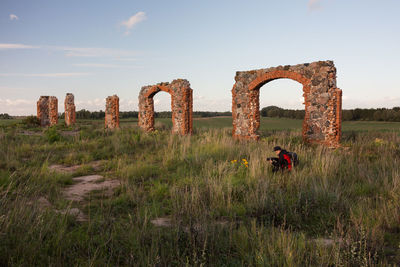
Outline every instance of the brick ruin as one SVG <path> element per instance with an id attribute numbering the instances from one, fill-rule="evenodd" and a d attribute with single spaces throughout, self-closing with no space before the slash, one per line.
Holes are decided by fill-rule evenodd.
<path id="1" fill-rule="evenodd" d="M 285 78 L 294 80 L 302 84 L 305 108 L 305 115 L 302 131 L 304 142 L 321 144 L 331 147 L 339 146 L 341 135 L 342 107 L 342 92 L 336 85 L 336 70 L 333 61 L 319 61 L 317 62 L 294 65 L 290 65 L 247 71 L 237 71 L 235 78 L 235 83 L 232 90 L 233 137 L 237 139 L 250 139 L 255 140 L 259 139 L 258 131 L 260 123 L 259 89 L 268 82 L 278 79 Z M 166 82 L 142 87 L 139 96 L 139 126 L 146 132 L 154 131 L 154 95 L 161 91 L 171 94 L 172 128 L 173 133 L 184 135 L 192 133 L 192 126 L 193 92 L 188 81 L 184 79 L 176 79 L 170 83 Z M 53 96 L 41 96 L 37 103 L 37 116 L 40 121 L 41 126 L 50 126 L 58 123 L 58 99 Z M 119 128 L 119 96 L 113 95 L 106 98 L 105 123 L 105 128 L 111 129 Z M 71 125 L 75 123 L 75 107 L 73 94 L 67 93 L 65 100 L 65 125 Z"/>
<path id="2" fill-rule="evenodd" d="M 192 119 L 193 101 L 192 90 L 188 81 L 184 79 L 177 79 L 169 83 L 160 83 L 155 85 L 143 86 L 141 89 L 139 96 L 139 125 L 144 131 L 149 132 L 154 131 L 154 103 L 153 99 L 154 95 L 161 91 L 167 92 L 171 95 L 172 127 L 172 132 L 176 134 L 184 135 L 192 133 Z"/>
<path id="3" fill-rule="evenodd" d="M 280 66 L 271 68 L 247 71 L 240 71 L 236 73 L 235 80 L 236 82 L 233 87 L 232 94 L 233 137 L 239 139 L 253 139 L 257 140 L 259 137 L 258 131 L 260 124 L 259 89 L 265 84 L 275 79 L 286 78 L 294 80 L 302 84 L 305 108 L 305 115 L 302 133 L 305 142 L 322 144 L 331 147 L 335 147 L 339 145 L 341 134 L 342 104 L 342 91 L 336 87 L 336 70 L 333 61 L 320 61 L 318 62 L 309 63 L 290 66 Z"/>
<path id="4" fill-rule="evenodd" d="M 119 98 L 117 95 L 113 95 L 106 98 L 105 120 L 105 128 L 112 129 L 119 128 Z"/>
<path id="5" fill-rule="evenodd" d="M 66 96 L 64 103 L 65 111 L 65 124 L 68 126 L 75 124 L 76 120 L 76 108 L 74 102 L 74 95 L 71 93 L 67 93 Z"/>
<path id="6" fill-rule="evenodd" d="M 41 96 L 37 102 L 37 116 L 39 120 L 42 127 L 56 125 L 58 122 L 58 101 L 56 97 L 54 96 Z"/>

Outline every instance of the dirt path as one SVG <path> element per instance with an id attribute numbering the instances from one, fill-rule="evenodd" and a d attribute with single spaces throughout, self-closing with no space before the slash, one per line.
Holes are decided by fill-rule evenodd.
<path id="1" fill-rule="evenodd" d="M 75 172 L 83 166 L 85 166 L 85 165 L 90 166 L 96 171 L 100 170 L 104 162 L 103 160 L 99 160 L 97 161 L 93 161 L 88 163 L 84 165 L 79 165 L 66 166 L 58 164 L 54 164 L 49 166 L 49 169 L 60 173 L 73 173 Z"/>

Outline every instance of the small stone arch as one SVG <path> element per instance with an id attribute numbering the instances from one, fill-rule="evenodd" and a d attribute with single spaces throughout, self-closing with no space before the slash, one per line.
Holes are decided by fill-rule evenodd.
<path id="1" fill-rule="evenodd" d="M 192 119 L 193 101 L 192 90 L 188 81 L 184 79 L 177 79 L 169 83 L 160 83 L 155 85 L 143 86 L 141 89 L 139 96 L 139 127 L 148 132 L 154 131 L 154 103 L 153 99 L 154 95 L 161 91 L 167 92 L 171 95 L 172 127 L 172 132 L 178 134 L 184 135 L 192 133 Z"/>
<path id="2" fill-rule="evenodd" d="M 302 84 L 305 108 L 305 115 L 302 133 L 305 142 L 322 144 L 331 147 L 335 147 L 339 145 L 341 134 L 342 106 L 342 91 L 336 87 L 336 70 L 333 61 L 320 61 L 317 62 L 295 65 L 280 66 L 271 68 L 237 72 L 235 78 L 235 82 L 232 92 L 233 137 L 239 139 L 253 139 L 257 140 L 259 137 L 258 131 L 260 124 L 259 89 L 265 84 L 275 79 L 286 78 L 294 80 Z"/>

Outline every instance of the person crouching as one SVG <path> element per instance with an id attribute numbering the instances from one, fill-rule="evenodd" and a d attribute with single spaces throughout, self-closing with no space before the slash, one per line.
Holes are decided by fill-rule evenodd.
<path id="1" fill-rule="evenodd" d="M 286 170 L 291 171 L 292 169 L 292 163 L 291 158 L 288 152 L 284 149 L 283 149 L 279 146 L 275 146 L 273 150 L 276 154 L 279 157 L 275 157 L 267 158 L 267 160 L 271 165 L 272 163 L 272 172 L 276 172 L 280 170 L 282 171 Z"/>

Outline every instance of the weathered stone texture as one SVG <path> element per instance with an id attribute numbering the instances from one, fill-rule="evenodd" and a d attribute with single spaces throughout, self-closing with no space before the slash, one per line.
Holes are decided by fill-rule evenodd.
<path id="1" fill-rule="evenodd" d="M 67 93 L 66 96 L 64 103 L 65 111 L 65 124 L 68 126 L 75 124 L 76 120 L 76 108 L 74 102 L 74 95 L 70 93 Z"/>
<path id="2" fill-rule="evenodd" d="M 305 101 L 305 116 L 303 124 L 303 137 L 306 142 L 323 144 L 332 147 L 338 146 L 340 141 L 341 135 L 342 91 L 336 87 L 336 69 L 332 61 L 321 61 L 317 62 L 288 66 L 280 66 L 271 68 L 248 71 L 237 72 L 235 79 L 236 82 L 232 90 L 233 136 L 239 139 L 259 139 L 258 131 L 260 124 L 259 89 L 265 84 L 273 80 L 283 78 L 288 78 L 297 81 L 303 85 L 303 94 Z"/>
<path id="3" fill-rule="evenodd" d="M 58 101 L 56 97 L 54 96 L 41 96 L 37 102 L 37 116 L 39 120 L 42 127 L 56 125 L 58 122 Z"/>
<path id="4" fill-rule="evenodd" d="M 154 131 L 154 105 L 153 98 L 155 94 L 161 91 L 168 92 L 171 96 L 172 126 L 172 132 L 178 134 L 184 135 L 192 133 L 192 117 L 193 103 L 192 90 L 188 81 L 184 79 L 177 79 L 169 83 L 160 83 L 155 85 L 145 86 L 142 87 L 139 95 L 139 126 L 146 132 Z"/>
<path id="5" fill-rule="evenodd" d="M 113 95 L 106 98 L 105 120 L 105 128 L 112 129 L 119 128 L 119 98 L 117 95 Z"/>

